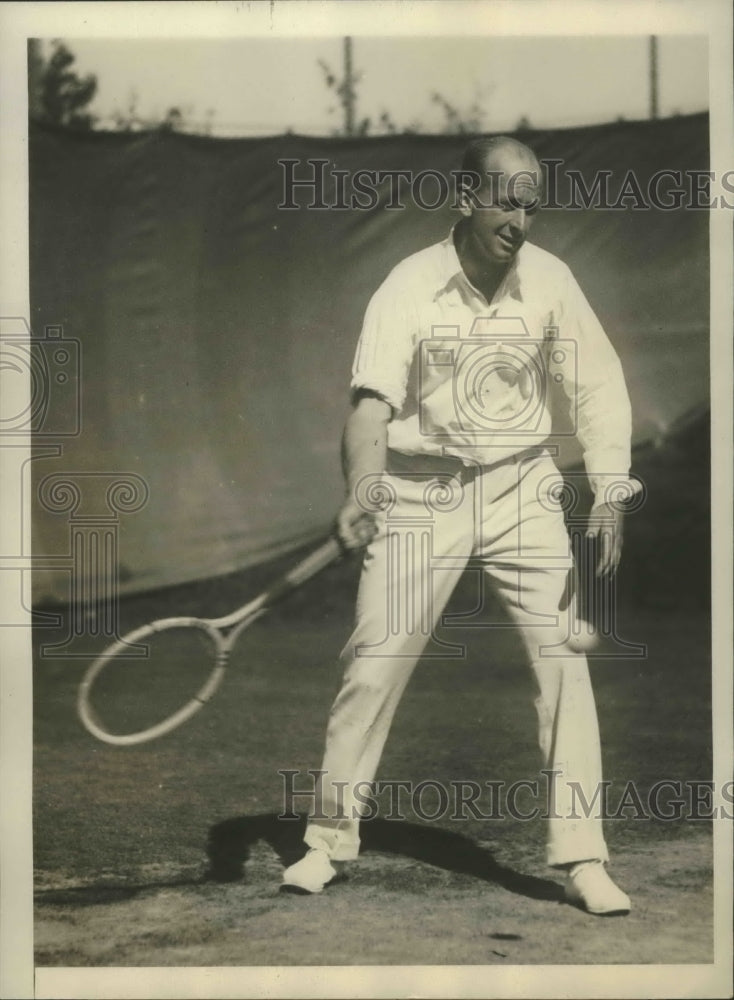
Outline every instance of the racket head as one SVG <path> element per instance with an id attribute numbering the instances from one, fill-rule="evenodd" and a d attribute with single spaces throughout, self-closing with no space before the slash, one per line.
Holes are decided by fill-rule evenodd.
<path id="1" fill-rule="evenodd" d="M 150 741 L 171 732 L 187 721 L 203 707 L 218 689 L 225 673 L 231 643 L 208 621 L 191 617 L 175 617 L 155 621 L 130 632 L 110 645 L 91 663 L 78 689 L 77 710 L 80 720 L 87 731 L 101 741 L 115 746 L 130 746 Z M 104 671 L 122 667 L 125 661 L 130 662 L 130 646 L 152 640 L 163 633 L 182 629 L 195 631 L 205 640 L 206 656 L 210 669 L 205 681 L 191 698 L 180 707 L 155 724 L 130 733 L 113 733 L 108 730 L 95 709 L 92 698 L 93 686 Z"/>

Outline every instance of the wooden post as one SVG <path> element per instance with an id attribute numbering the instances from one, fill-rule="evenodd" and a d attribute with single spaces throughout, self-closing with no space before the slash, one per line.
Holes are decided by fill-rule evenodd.
<path id="1" fill-rule="evenodd" d="M 354 135 L 355 92 L 352 65 L 352 38 L 347 35 L 344 39 L 344 88 L 343 103 L 345 115 L 345 133 L 348 137 Z"/>
<path id="2" fill-rule="evenodd" d="M 658 97 L 658 40 L 656 36 L 650 36 L 649 45 L 649 63 L 650 85 L 650 110 L 649 117 L 656 120 L 659 116 Z"/>

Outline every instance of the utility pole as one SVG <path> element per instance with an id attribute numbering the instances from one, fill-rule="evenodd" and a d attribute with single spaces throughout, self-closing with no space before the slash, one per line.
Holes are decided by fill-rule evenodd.
<path id="1" fill-rule="evenodd" d="M 659 116 L 658 99 L 658 40 L 656 36 L 650 36 L 649 43 L 649 64 L 650 86 L 650 110 L 649 117 L 656 120 Z"/>
<path id="2" fill-rule="evenodd" d="M 43 112 L 41 94 L 43 67 L 43 55 L 39 39 L 28 38 L 28 102 L 29 118 L 36 120 L 41 117 Z"/>
<path id="3" fill-rule="evenodd" d="M 353 75 L 352 60 L 352 39 L 349 35 L 344 38 L 344 61 L 343 104 L 345 116 L 345 134 L 352 137 L 354 133 L 355 101 L 356 97 L 355 86 L 356 82 Z"/>

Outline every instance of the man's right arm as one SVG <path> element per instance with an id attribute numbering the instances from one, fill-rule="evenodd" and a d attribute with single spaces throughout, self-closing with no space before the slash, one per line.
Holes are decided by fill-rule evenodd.
<path id="1" fill-rule="evenodd" d="M 377 508 L 366 509 L 365 477 L 379 478 L 385 470 L 387 450 L 388 425 L 393 417 L 401 413 L 406 393 L 409 372 L 415 351 L 418 325 L 413 292 L 405 284 L 405 276 L 394 270 L 371 298 L 366 311 L 352 369 L 351 389 L 354 406 L 345 426 L 342 445 L 342 457 L 347 493 L 337 517 L 336 526 L 340 539 L 347 549 L 363 548 L 375 536 Z"/>
<path id="2" fill-rule="evenodd" d="M 357 394 L 353 409 L 346 422 L 342 442 L 342 461 L 347 493 L 336 519 L 337 532 L 344 547 L 351 550 L 362 548 L 370 542 L 377 529 L 375 518 L 377 512 L 368 510 L 357 500 L 359 484 L 367 477 L 379 476 L 384 472 L 386 463 L 388 425 L 392 416 L 392 407 L 377 394 L 368 390 L 361 390 Z"/>

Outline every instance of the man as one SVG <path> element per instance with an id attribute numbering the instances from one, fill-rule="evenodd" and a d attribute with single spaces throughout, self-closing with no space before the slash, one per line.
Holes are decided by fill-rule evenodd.
<path id="1" fill-rule="evenodd" d="M 353 368 L 354 408 L 346 423 L 343 446 L 347 495 L 337 518 L 337 532 L 347 549 L 366 548 L 359 590 L 355 630 L 342 653 L 344 680 L 331 712 L 317 801 L 304 838 L 310 851 L 283 874 L 284 890 L 317 893 L 337 875 L 337 863 L 357 858 L 365 785 L 373 780 L 396 707 L 416 663 L 433 633 L 447 600 L 468 561 L 481 566 L 521 632 L 533 670 L 543 765 L 554 777 L 547 846 L 547 863 L 565 871 L 567 900 L 595 914 L 627 913 L 631 902 L 605 872 L 608 858 L 599 815 L 579 813 L 580 791 L 590 804 L 601 780 L 599 733 L 586 660 L 574 641 L 575 601 L 569 587 L 573 567 L 559 496 L 561 478 L 544 443 L 550 432 L 550 383 L 560 383 L 568 398 L 595 498 L 588 533 L 599 536 L 599 573 L 613 573 L 619 559 L 622 533 L 621 514 L 604 500 L 609 478 L 629 484 L 630 407 L 618 358 L 566 264 L 526 241 L 541 194 L 541 170 L 533 151 L 509 137 L 479 138 L 468 147 L 463 164 L 467 181 L 460 194 L 461 219 L 447 240 L 402 260 L 382 284 L 368 306 Z"/>

